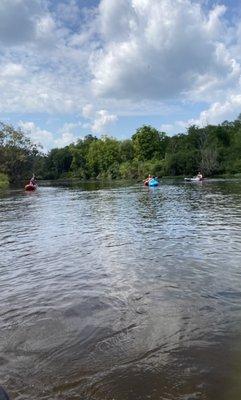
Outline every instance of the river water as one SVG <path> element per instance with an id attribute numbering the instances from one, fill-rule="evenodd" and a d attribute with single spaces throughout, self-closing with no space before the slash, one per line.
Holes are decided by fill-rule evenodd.
<path id="1" fill-rule="evenodd" d="M 240 400 L 241 396 L 241 181 L 216 181 L 198 183 L 163 182 L 160 187 L 151 189 L 140 185 L 107 187 L 85 185 L 73 187 L 40 187 L 36 193 L 26 193 L 22 190 L 0 191 L 0 382 L 9 392 L 12 400 L 142 400 L 146 399 L 179 400 L 203 399 L 214 400 Z"/>

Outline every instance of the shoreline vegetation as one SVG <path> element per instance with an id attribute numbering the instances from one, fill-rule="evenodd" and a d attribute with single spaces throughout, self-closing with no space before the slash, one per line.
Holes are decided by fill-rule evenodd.
<path id="1" fill-rule="evenodd" d="M 9 184 L 9 180 L 7 175 L 0 172 L 0 189 L 3 189 L 8 188 Z"/>
<path id="2" fill-rule="evenodd" d="M 57 179 L 42 179 L 37 182 L 42 186 L 48 186 L 49 184 L 54 185 L 64 185 L 87 184 L 108 184 L 115 183 L 119 184 L 126 183 L 134 184 L 135 183 L 139 183 L 143 184 L 143 179 L 132 179 L 126 180 L 128 179 L 96 178 L 87 179 L 79 178 L 59 178 Z M 241 172 L 236 174 L 224 174 L 216 175 L 209 177 L 205 177 L 204 180 L 237 180 L 237 181 L 241 180 Z M 168 176 L 156 177 L 163 182 L 168 181 L 184 181 L 185 175 L 181 175 L 179 176 Z"/>
<path id="3" fill-rule="evenodd" d="M 107 136 L 98 138 L 90 134 L 67 146 L 50 150 L 47 154 L 42 153 L 39 146 L 35 145 L 22 130 L 0 122 L 0 188 L 6 187 L 10 184 L 29 179 L 34 172 L 38 180 L 61 180 L 70 181 L 77 180 L 85 182 L 122 180 L 141 182 L 149 174 L 162 178 L 181 178 L 195 175 L 200 169 L 205 177 L 236 178 L 241 178 L 241 114 L 233 122 L 225 121 L 218 125 L 208 125 L 204 127 L 190 126 L 185 133 L 180 133 L 169 137 L 166 132 L 162 132 L 150 126 L 145 125 L 137 129 L 130 139 L 122 140 Z"/>

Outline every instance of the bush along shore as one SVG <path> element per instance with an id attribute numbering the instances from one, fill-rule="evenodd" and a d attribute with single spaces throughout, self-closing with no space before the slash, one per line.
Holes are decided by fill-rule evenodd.
<path id="1" fill-rule="evenodd" d="M 2 173 L 0 173 L 0 189 L 4 189 L 8 187 L 9 185 L 9 180 L 7 175 Z"/>
<path id="2" fill-rule="evenodd" d="M 194 125 L 189 127 L 185 133 L 181 133 L 171 136 L 150 126 L 145 125 L 137 129 L 130 139 L 122 140 L 107 136 L 98 138 L 90 134 L 63 148 L 54 148 L 46 154 L 42 153 L 39 147 L 32 143 L 28 136 L 22 131 L 4 123 L 0 123 L 0 171 L 11 182 L 29 178 L 34 171 L 38 179 L 80 179 L 85 180 L 106 179 L 143 180 L 148 173 L 159 177 L 172 176 L 191 176 L 199 170 L 206 176 L 239 176 L 241 172 L 241 115 L 233 122 L 225 121 L 218 125 L 209 125 L 201 128 Z M 8 182 L 2 176 L 1 182 Z M 84 136 L 80 133 L 80 137 Z"/>

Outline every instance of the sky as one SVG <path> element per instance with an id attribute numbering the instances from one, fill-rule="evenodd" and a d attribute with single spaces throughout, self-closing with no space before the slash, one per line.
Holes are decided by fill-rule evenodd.
<path id="1" fill-rule="evenodd" d="M 183 132 L 192 124 L 202 126 L 221 123 L 225 120 L 234 120 L 241 112 L 241 0 L 209 1 L 205 0 L 19 0 L 0 0 L 0 121 L 19 127 L 36 143 L 41 143 L 44 151 L 57 147 L 63 147 L 90 133 L 97 136 L 108 135 L 121 139 L 130 138 L 141 125 L 148 124 L 171 135 Z"/>

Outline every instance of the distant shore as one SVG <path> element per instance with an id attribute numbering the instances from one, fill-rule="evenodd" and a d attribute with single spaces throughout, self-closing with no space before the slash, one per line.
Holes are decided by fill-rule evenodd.
<path id="1" fill-rule="evenodd" d="M 142 184 L 143 181 L 140 179 L 134 179 L 130 180 L 122 179 L 97 179 L 99 178 L 92 179 L 70 178 L 60 178 L 58 179 L 38 179 L 37 181 L 40 186 L 56 186 L 61 185 L 65 186 L 74 185 L 86 185 L 90 187 L 98 186 L 129 185 L 138 184 Z M 16 187 L 19 188 L 24 187 L 28 180 L 28 179 L 23 180 L 10 183 L 9 180 L 5 174 L 0 173 L 0 189 L 4 189 Z M 237 173 L 235 174 L 223 174 L 211 176 L 204 177 L 204 179 L 210 180 L 221 179 L 237 179 L 237 180 L 241 179 L 241 173 Z M 170 175 L 168 176 L 156 177 L 161 181 L 173 180 L 178 181 L 184 181 L 185 176 L 182 175 L 178 176 L 174 176 Z"/>

